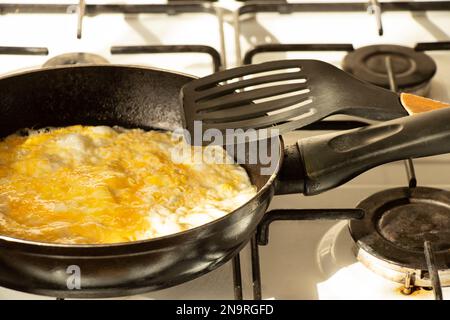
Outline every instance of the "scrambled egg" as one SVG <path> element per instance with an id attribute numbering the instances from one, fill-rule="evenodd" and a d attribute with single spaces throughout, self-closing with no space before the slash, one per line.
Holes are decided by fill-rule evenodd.
<path id="1" fill-rule="evenodd" d="M 125 242 L 153 238 L 178 232 L 201 225 L 223 216 L 245 203 L 256 194 L 256 189 L 251 183 L 244 169 L 233 162 L 221 147 L 200 148 L 210 161 L 196 162 L 192 156 L 183 154 L 174 159 L 180 151 L 199 149 L 189 146 L 181 139 L 174 139 L 171 133 L 101 126 L 76 126 L 34 131 L 29 130 L 26 135 L 13 134 L 0 141 L 0 234 L 13 237 L 44 242 L 74 244 L 95 244 Z M 229 163 L 217 164 L 226 157 Z"/>

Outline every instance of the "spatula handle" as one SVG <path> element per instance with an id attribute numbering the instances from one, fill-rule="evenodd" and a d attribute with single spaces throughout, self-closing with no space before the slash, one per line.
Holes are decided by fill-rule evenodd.
<path id="1" fill-rule="evenodd" d="M 450 104 L 431 99 L 407 93 L 400 93 L 400 99 L 401 103 L 406 110 L 410 115 L 420 113 L 426 112 L 447 107 L 449 108 Z"/>
<path id="2" fill-rule="evenodd" d="M 389 121 L 384 123 L 347 131 L 343 133 L 324 135 L 300 140 L 297 144 L 301 159 L 299 169 L 303 178 L 303 193 L 307 195 L 313 195 L 338 186 L 350 180 L 360 174 L 372 168 L 382 164 L 402 159 L 422 157 L 446 153 L 450 153 L 450 107 Z"/>

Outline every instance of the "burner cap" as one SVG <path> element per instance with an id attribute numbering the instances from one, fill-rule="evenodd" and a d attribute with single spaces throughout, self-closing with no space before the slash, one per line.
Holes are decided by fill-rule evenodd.
<path id="1" fill-rule="evenodd" d="M 392 68 L 394 72 L 397 85 L 401 91 L 407 91 L 414 88 L 424 86 L 429 83 L 436 71 L 436 64 L 432 58 L 422 52 L 418 52 L 408 47 L 393 45 L 373 45 L 359 48 L 346 55 L 343 61 L 343 69 L 361 80 L 389 89 L 390 88 L 388 75 L 386 65 L 386 57 L 390 55 Z"/>
<path id="2" fill-rule="evenodd" d="M 423 244 L 426 239 L 432 242 L 435 252 L 438 269 L 450 269 L 450 192 L 438 189 L 421 187 L 411 188 L 397 188 L 385 190 L 375 194 L 360 203 L 357 207 L 365 210 L 365 217 L 361 220 L 352 220 L 349 225 L 351 234 L 359 249 L 383 261 L 407 268 L 419 270 L 427 270 Z"/>
<path id="3" fill-rule="evenodd" d="M 67 53 L 65 54 L 58 55 L 48 60 L 42 67 L 50 67 L 67 65 L 90 64 L 106 64 L 110 62 L 100 55 L 89 53 Z"/>

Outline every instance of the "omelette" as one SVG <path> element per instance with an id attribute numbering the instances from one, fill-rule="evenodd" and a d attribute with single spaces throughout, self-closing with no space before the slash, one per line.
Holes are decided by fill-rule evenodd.
<path id="1" fill-rule="evenodd" d="M 24 131 L 10 135 L 0 141 L 0 235 L 41 242 L 71 244 L 106 244 L 150 239 L 179 232 L 202 225 L 226 215 L 250 200 L 256 193 L 256 187 L 252 185 L 246 171 L 232 160 L 221 147 L 191 147 L 182 139 L 168 132 L 103 126 L 74 126 Z M 201 161 L 195 157 L 200 153 Z"/>

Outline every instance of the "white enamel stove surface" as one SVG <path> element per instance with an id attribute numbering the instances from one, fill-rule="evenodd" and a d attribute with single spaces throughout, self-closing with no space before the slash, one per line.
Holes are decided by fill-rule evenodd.
<path id="1" fill-rule="evenodd" d="M 50 56 L 0 56 L 0 74 L 40 65 L 52 56 L 61 53 L 79 51 L 97 53 L 116 63 L 149 65 L 191 73 L 200 76 L 211 72 L 209 60 L 204 55 L 188 54 L 175 58 L 165 55 L 109 55 L 109 47 L 114 45 L 167 44 L 185 43 L 213 45 L 219 51 L 218 29 L 215 17 L 206 15 L 158 16 L 144 15 L 125 18 L 119 15 L 106 15 L 84 18 L 83 39 L 76 40 L 76 19 L 74 15 L 18 15 L 0 16 L 0 45 L 11 46 L 45 46 L 50 48 Z M 344 221 L 304 221 L 300 222 L 278 222 L 271 224 L 269 245 L 260 249 L 263 298 L 288 299 L 432 299 L 431 291 L 404 297 L 399 291 L 400 285 L 383 279 L 358 263 L 351 252 L 351 240 Z M 256 19 L 245 19 L 241 26 L 242 31 L 241 44 L 243 54 L 254 42 L 307 43 L 352 43 L 355 47 L 379 43 L 400 44 L 412 46 L 417 42 L 440 41 L 450 41 L 450 17 L 447 12 L 422 14 L 398 13 L 383 13 L 385 35 L 381 37 L 377 35 L 374 18 L 361 13 L 335 13 L 279 15 L 275 14 L 258 14 Z M 406 185 L 406 176 L 402 162 L 382 166 L 369 171 L 343 186 L 324 194 L 312 197 L 293 195 L 275 197 L 270 208 L 353 208 L 361 200 L 382 189 Z M 193 281 L 169 289 L 128 298 L 147 299 L 233 299 L 231 263 Z M 450 156 L 438 156 L 415 161 L 419 185 L 450 189 Z M 450 101 L 450 51 L 429 53 L 437 61 L 438 71 L 432 82 L 430 97 L 445 101 Z M 260 54 L 255 62 L 271 59 L 298 58 L 306 57 L 320 59 L 339 65 L 344 53 L 329 52 L 325 53 Z M 250 299 L 252 294 L 250 255 L 247 247 L 241 254 L 244 297 Z M 236 65 L 232 25 L 226 23 L 225 28 L 228 66 Z M 0 299 L 37 299 L 46 298 L 0 288 Z M 294 143 L 298 138 L 313 134 L 299 131 L 285 135 L 286 143 Z M 237 7 L 236 3 L 227 0 L 219 2 L 228 8 Z M 444 298 L 450 299 L 450 289 L 444 288 Z M 182 24 L 182 28 L 172 25 L 175 20 Z M 209 32 L 204 33 L 206 22 L 210 27 Z M 95 1 L 101 4 L 108 1 Z"/>
<path id="2" fill-rule="evenodd" d="M 212 73 L 211 58 L 207 55 L 198 53 L 168 54 L 153 54 L 111 55 L 110 46 L 156 44 L 160 45 L 191 44 L 200 44 L 212 46 L 220 52 L 219 30 L 216 16 L 206 13 L 194 13 L 169 16 L 161 14 L 131 15 L 115 14 L 103 14 L 92 17 L 88 16 L 83 18 L 82 39 L 76 39 L 77 25 L 77 14 L 18 14 L 0 15 L 0 46 L 24 46 L 47 47 L 49 51 L 49 56 L 1 55 L 0 74 L 7 73 L 40 66 L 53 56 L 70 52 L 86 52 L 99 54 L 113 64 L 129 64 L 151 66 L 164 69 L 181 71 L 185 73 L 200 76 Z M 164 3 L 164 1 L 110 1 L 100 0 L 98 1 L 86 1 L 86 3 L 105 4 L 109 3 L 126 4 Z M 78 1 L 58 0 L 37 1 L 31 0 L 9 0 L 1 2 L 12 3 L 53 3 L 72 4 Z"/>

